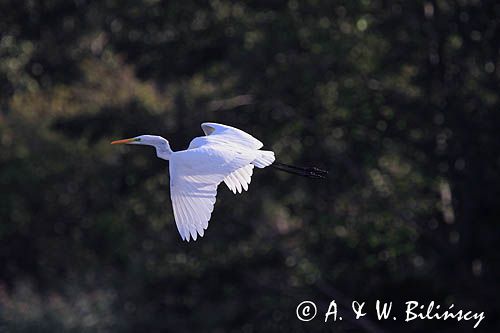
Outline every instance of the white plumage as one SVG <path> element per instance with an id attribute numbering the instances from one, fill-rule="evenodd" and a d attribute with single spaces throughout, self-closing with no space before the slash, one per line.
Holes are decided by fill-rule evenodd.
<path id="1" fill-rule="evenodd" d="M 223 181 L 234 194 L 248 190 L 254 167 L 263 168 L 270 165 L 275 161 L 274 152 L 270 151 L 260 150 L 263 146 L 261 142 L 246 132 L 230 126 L 214 123 L 203 123 L 201 126 L 206 136 L 194 138 L 186 150 L 174 152 L 171 149 L 167 140 L 159 136 L 145 135 L 130 139 L 119 140 L 111 143 L 116 144 L 120 143 L 150 145 L 156 148 L 157 156 L 169 161 L 171 198 L 175 221 L 182 239 L 188 241 L 204 235 L 204 231 L 207 227 L 216 201 L 217 187 Z"/>

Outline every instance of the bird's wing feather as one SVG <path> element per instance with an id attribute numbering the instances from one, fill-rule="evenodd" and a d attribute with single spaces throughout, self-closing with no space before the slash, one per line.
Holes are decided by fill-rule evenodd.
<path id="1" fill-rule="evenodd" d="M 248 165 L 255 157 L 255 153 L 241 154 L 233 150 L 226 150 L 209 147 L 203 147 L 174 153 L 170 160 L 170 180 L 171 198 L 176 224 L 182 239 L 189 241 L 192 237 L 195 241 L 198 235 L 203 236 L 211 216 L 216 199 L 217 187 L 223 180 L 234 172 Z"/>
<path id="2" fill-rule="evenodd" d="M 248 189 L 248 185 L 250 184 L 254 166 L 253 164 L 249 164 L 233 172 L 224 178 L 224 181 L 228 188 L 235 194 L 238 192 L 241 193 L 243 188 L 246 192 Z"/>
<path id="3" fill-rule="evenodd" d="M 206 135 L 212 137 L 212 136 L 237 144 L 250 148 L 255 149 L 259 149 L 263 147 L 263 143 L 251 135 L 239 129 L 226 125 L 215 123 L 210 123 L 202 123 L 201 127 L 205 134 Z"/>

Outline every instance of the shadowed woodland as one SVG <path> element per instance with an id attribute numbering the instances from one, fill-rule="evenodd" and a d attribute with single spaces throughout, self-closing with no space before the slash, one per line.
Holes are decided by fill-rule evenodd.
<path id="1" fill-rule="evenodd" d="M 470 332 L 474 323 L 462 321 L 403 321 L 403 303 L 409 300 L 430 301 L 486 313 L 478 332 L 499 332 L 500 217 L 500 4 L 496 1 L 462 0 L 395 1 L 375 0 L 349 1 L 294 0 L 246 1 L 74 0 L 6 1 L 0 1 L 0 332 L 306 332 L 319 331 L 356 332 Z M 249 191 L 235 196 L 222 184 L 210 225 L 203 238 L 189 243 L 181 241 L 172 216 L 167 162 L 157 159 L 152 148 L 110 146 L 109 141 L 144 134 L 163 135 L 175 150 L 185 149 L 193 137 L 202 135 L 200 124 L 208 120 L 238 127 L 258 137 L 280 162 L 329 169 L 329 180 L 313 180 L 266 169 L 255 171 Z M 351 301 L 393 300 L 401 320 L 377 321 L 373 312 L 363 319 L 324 323 L 324 314 L 332 298 L 339 302 L 340 311 L 349 311 Z M 310 322 L 300 322 L 295 315 L 296 306 L 305 299 L 317 303 L 319 316 Z"/>

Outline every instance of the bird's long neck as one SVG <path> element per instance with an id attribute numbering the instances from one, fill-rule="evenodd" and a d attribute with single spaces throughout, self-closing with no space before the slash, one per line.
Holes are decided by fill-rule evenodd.
<path id="1" fill-rule="evenodd" d="M 155 145 L 156 152 L 158 157 L 165 160 L 169 160 L 171 155 L 173 152 L 169 145 L 168 141 L 164 140 L 167 142 L 163 145 Z"/>

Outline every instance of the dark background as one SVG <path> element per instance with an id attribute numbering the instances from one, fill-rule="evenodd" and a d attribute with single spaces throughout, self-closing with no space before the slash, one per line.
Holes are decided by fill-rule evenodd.
<path id="1" fill-rule="evenodd" d="M 500 125 L 500 3 L 496 1 L 451 0 L 419 1 L 298 1 L 193 1 L 51 0 L 43 1 L 0 1 L 0 332 L 249 332 L 334 330 L 338 332 L 472 332 L 473 321 L 402 321 L 405 300 L 436 301 L 445 308 L 454 303 L 456 308 L 485 311 L 486 317 L 476 332 L 499 332 L 499 307 Z M 150 148 L 110 146 L 110 140 L 145 134 L 165 135 L 175 150 L 186 148 L 191 138 L 200 135 L 202 121 L 213 121 L 236 126 L 256 136 L 285 163 L 313 165 L 330 170 L 328 181 L 315 181 L 265 169 L 255 171 L 249 191 L 235 197 L 224 185 L 219 188 L 218 201 L 205 237 L 190 243 L 182 242 L 175 226 L 169 196 L 167 166 Z M 357 321 L 347 314 L 352 299 L 368 301 L 372 308 L 376 299 L 394 301 L 399 321 L 377 321 L 372 310 L 367 318 Z M 295 307 L 303 300 L 315 300 L 319 317 L 305 324 L 295 317 Z M 335 298 L 344 314 L 344 321 L 323 323 L 326 307 Z"/>

